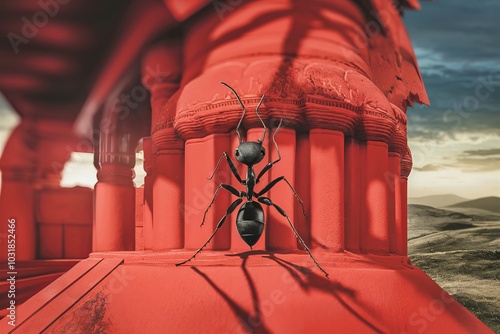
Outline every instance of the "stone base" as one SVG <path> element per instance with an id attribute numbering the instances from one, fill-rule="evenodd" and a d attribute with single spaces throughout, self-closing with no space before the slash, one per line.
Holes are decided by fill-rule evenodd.
<path id="1" fill-rule="evenodd" d="M 331 278 L 326 278 L 314 265 L 306 254 L 286 254 L 270 253 L 258 250 L 240 253 L 231 253 L 208 251 L 200 254 L 187 265 L 175 268 L 174 264 L 189 257 L 192 253 L 184 252 L 132 252 L 94 253 L 17 309 L 15 330 L 21 332 L 71 333 L 82 332 L 130 333 L 343 333 L 493 333 L 487 327 L 445 292 L 423 272 L 410 264 L 407 257 L 350 254 L 319 254 L 315 257 L 329 273 Z M 8 325 L 6 317 L 0 324 L 0 332 L 5 333 L 15 328 Z"/>

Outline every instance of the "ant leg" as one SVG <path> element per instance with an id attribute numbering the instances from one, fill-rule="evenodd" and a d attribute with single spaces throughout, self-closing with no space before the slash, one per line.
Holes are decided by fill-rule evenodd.
<path id="1" fill-rule="evenodd" d="M 287 179 L 283 176 L 277 178 L 272 181 L 258 193 L 254 194 L 255 197 L 258 198 L 262 195 L 269 191 L 272 188 L 279 182 L 283 180 L 286 182 L 294 194 L 296 198 L 300 203 L 302 207 L 303 214 L 306 218 L 308 216 L 307 215 L 304 204 L 302 200 L 296 191 Z"/>
<path id="2" fill-rule="evenodd" d="M 182 262 L 176 264 L 174 265 L 179 266 L 184 264 L 190 261 L 195 258 L 196 255 L 201 252 L 212 239 L 223 224 L 227 216 L 232 213 L 235 209 L 243 200 L 244 199 L 238 198 L 231 204 L 224 215 L 220 220 L 217 225 L 214 231 L 209 238 L 192 256 L 186 260 Z"/>
<path id="3" fill-rule="evenodd" d="M 286 218 L 294 233 L 296 237 L 308 253 L 310 257 L 314 263 L 320 270 L 320 271 L 324 273 L 327 278 L 329 275 L 319 264 L 315 259 L 312 254 L 310 250 L 305 243 L 298 233 L 293 224 L 289 218 L 286 212 L 280 207 L 272 202 L 269 198 L 265 197 L 261 197 L 257 199 L 259 202 L 269 206 L 273 206 L 280 214 Z"/>
<path id="4" fill-rule="evenodd" d="M 206 216 L 210 208 L 213 204 L 218 194 L 220 189 L 222 188 L 241 198 L 241 197 L 245 196 L 245 192 L 240 192 L 235 188 L 229 185 L 221 183 L 217 188 L 212 199 L 212 200 L 207 208 L 204 213 L 202 221 L 199 227 L 203 226 L 206 218 Z"/>
<path id="5" fill-rule="evenodd" d="M 238 172 L 232 160 L 227 154 L 226 152 L 225 153 L 224 151 L 219 159 L 217 164 L 213 172 L 208 179 L 209 180 L 211 180 L 214 176 L 216 172 L 220 166 L 222 159 L 225 157 L 233 174 L 240 183 L 243 184 L 243 181 Z"/>

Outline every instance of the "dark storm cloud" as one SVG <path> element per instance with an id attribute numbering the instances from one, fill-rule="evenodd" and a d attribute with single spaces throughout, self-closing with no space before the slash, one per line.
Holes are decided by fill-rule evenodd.
<path id="1" fill-rule="evenodd" d="M 434 2 L 422 1 L 423 7 L 421 11 L 413 12 L 409 11 L 405 12 L 405 22 L 415 47 L 431 50 L 434 54 L 442 56 L 444 61 L 473 62 L 496 59 L 499 55 L 498 42 L 500 0 L 481 0 L 477 1 L 463 0 L 439 0 Z"/>
<path id="2" fill-rule="evenodd" d="M 431 107 L 417 106 L 408 110 L 409 126 L 409 139 L 415 141 L 427 141 L 440 142 L 456 139 L 458 133 L 473 136 L 478 134 L 489 135 L 499 135 L 498 126 L 500 122 L 500 39 L 498 35 L 500 24 L 496 14 L 500 12 L 500 1 L 480 1 L 456 0 L 449 1 L 423 2 L 422 12 L 405 12 L 405 22 L 415 49 L 425 85 L 431 102 Z"/>

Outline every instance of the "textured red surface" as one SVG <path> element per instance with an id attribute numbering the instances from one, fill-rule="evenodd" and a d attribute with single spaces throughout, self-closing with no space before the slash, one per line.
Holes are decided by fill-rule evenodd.
<path id="1" fill-rule="evenodd" d="M 317 257 L 332 275 L 328 280 L 311 265 L 307 255 L 271 253 L 255 251 L 233 254 L 208 252 L 200 256 L 197 266 L 176 268 L 172 264 L 189 253 L 116 253 L 113 258 L 98 253 L 83 261 L 19 308 L 17 332 L 73 333 L 78 332 L 135 333 L 160 333 L 164 332 L 183 333 L 201 332 L 206 333 L 303 333 L 307 332 L 330 333 L 493 333 L 454 300 L 419 269 L 407 264 L 404 257 L 390 257 L 369 255 L 343 254 Z M 0 329 L 3 333 L 11 329 L 3 320 Z"/>
<path id="2" fill-rule="evenodd" d="M 44 204 L 39 212 L 44 224 L 37 233 L 35 189 L 58 189 L 62 168 L 71 151 L 93 151 L 98 180 L 93 192 L 93 254 L 17 309 L 17 332 L 160 332 L 351 333 L 491 332 L 421 271 L 408 263 L 406 221 L 407 177 L 411 169 L 411 157 L 406 140 L 406 108 L 415 102 L 427 103 L 427 97 L 399 11 L 391 1 L 312 0 L 306 1 L 203 1 L 150 0 L 107 3 L 98 9 L 101 16 L 122 23 L 104 34 L 98 29 L 113 26 L 112 22 L 95 28 L 88 14 L 78 27 L 71 23 L 74 11 L 92 11 L 93 5 L 75 1 L 58 16 L 69 20 L 62 26 L 51 24 L 27 48 L 52 50 L 53 59 L 33 56 L 30 71 L 11 71 L 0 78 L 0 88 L 24 119 L 10 138 L 0 164 L 2 170 L 1 221 L 13 216 L 18 222 L 18 261 L 36 259 L 36 238 L 50 244 L 41 251 L 42 255 L 74 254 L 78 231 L 64 230 L 56 207 L 62 199 Z M 254 110 L 262 95 L 266 95 L 259 111 L 269 131 L 263 141 L 268 156 L 254 167 L 257 173 L 279 155 L 272 138 L 280 119 L 284 123 L 275 138 L 282 158 L 262 179 L 257 191 L 276 178 L 284 176 L 302 199 L 308 217 L 284 180 L 265 194 L 283 209 L 331 279 L 323 275 L 303 250 L 286 219 L 271 207 L 264 207 L 265 231 L 251 252 L 235 230 L 236 212 L 232 213 L 203 252 L 185 266 L 173 267 L 206 241 L 235 197 L 222 189 L 207 214 L 203 229 L 199 225 L 219 183 L 227 183 L 242 191 L 246 187 L 235 180 L 224 159 L 213 180 L 207 180 L 224 150 L 230 157 L 239 143 L 234 131 L 243 112 L 235 96 L 218 82 L 225 81 L 237 91 L 247 109 L 240 131 L 243 141 L 254 141 L 262 136 L 263 126 Z M 132 181 L 137 141 L 143 136 L 142 145 L 146 175 L 144 189 L 136 190 Z M 55 77 L 46 87 L 35 73 L 48 71 Z M 36 8 L 19 4 L 7 10 L 33 13 Z M 59 50 L 74 51 L 84 48 L 82 55 L 65 58 Z M 73 76 L 86 84 L 57 85 Z M 244 179 L 247 167 L 237 162 L 236 168 Z M 418 8 L 417 1 L 402 1 L 405 7 Z M 56 94 L 71 93 L 63 105 Z M 0 324 L 2 332 L 12 330 L 4 319 Z M 69 208 L 72 216 L 88 209 Z M 33 94 L 52 103 L 39 104 Z M 50 140 L 38 141 L 39 135 L 51 135 Z M 13 66 L 19 68 L 27 52 Z M 106 50 L 90 57 L 102 45 Z M 70 43 L 66 36 L 79 37 Z M 76 193 L 68 198 L 78 202 Z"/>

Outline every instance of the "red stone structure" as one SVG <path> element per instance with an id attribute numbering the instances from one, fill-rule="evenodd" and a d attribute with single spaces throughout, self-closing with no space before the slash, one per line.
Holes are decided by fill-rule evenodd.
<path id="1" fill-rule="evenodd" d="M 414 103 L 428 103 L 413 51 L 401 19 L 402 9 L 418 9 L 418 1 L 393 1 L 315 0 L 232 1 L 181 0 L 107 1 L 98 5 L 86 1 L 0 4 L 13 18 L 1 29 L 10 39 L 0 50 L 6 57 L 1 66 L 0 88 L 23 119 L 9 140 L 1 160 L 2 182 L 1 208 L 2 260 L 7 260 L 7 219 L 16 219 L 16 259 L 20 276 L 23 266 L 31 268 L 33 281 L 42 282 L 43 270 L 32 268 L 71 265 L 46 259 L 84 259 L 28 301 L 17 300 L 14 328 L 8 309 L 0 325 L 2 332 L 142 332 L 355 333 L 492 332 L 407 259 L 407 178 L 411 169 L 411 154 L 408 147 L 406 109 Z M 244 190 L 224 160 L 213 178 L 207 181 L 224 151 L 231 157 L 239 143 L 235 130 L 243 112 L 236 98 L 220 81 L 226 82 L 236 90 L 247 110 L 240 129 L 243 141 L 255 141 L 262 136 L 262 125 L 254 110 L 264 94 L 259 111 L 269 130 L 263 144 L 268 154 L 255 168 L 258 173 L 279 155 L 271 137 L 281 119 L 283 123 L 275 138 L 282 159 L 263 176 L 258 188 L 283 175 L 302 198 L 307 216 L 285 182 L 280 182 L 266 195 L 283 209 L 330 278 L 325 277 L 302 248 L 285 218 L 272 207 L 264 207 L 265 230 L 251 251 L 238 234 L 235 224 L 237 211 L 232 212 L 207 247 L 191 261 L 176 268 L 207 240 L 236 196 L 222 190 L 206 214 L 204 227 L 199 226 L 220 182 Z M 98 181 L 93 190 L 59 188 L 61 169 L 72 151 L 94 152 Z M 142 188 L 133 186 L 135 151 L 143 151 L 146 176 Z M 23 35 L 22 17 L 32 17 L 38 32 L 29 38 Z M 236 163 L 236 170 L 245 176 L 245 165 Z M 42 285 L 17 288 L 36 292 Z M 2 261 L 2 274 L 8 277 L 8 271 Z M 9 286 L 0 284 L 4 297 Z M 46 15 L 47 23 L 37 26 Z"/>

